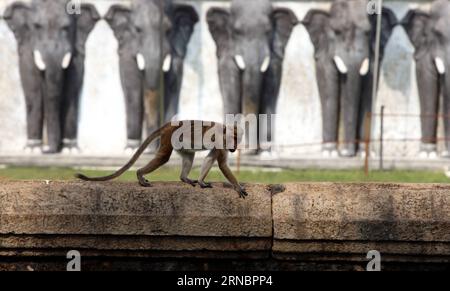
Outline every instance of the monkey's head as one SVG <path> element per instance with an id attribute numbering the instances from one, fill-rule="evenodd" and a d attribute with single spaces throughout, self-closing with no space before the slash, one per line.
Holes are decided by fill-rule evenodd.
<path id="1" fill-rule="evenodd" d="M 233 153 L 237 150 L 240 143 L 241 143 L 244 132 L 240 126 L 236 125 L 228 125 L 223 129 L 225 130 L 224 135 L 224 144 L 226 145 L 226 149 Z"/>

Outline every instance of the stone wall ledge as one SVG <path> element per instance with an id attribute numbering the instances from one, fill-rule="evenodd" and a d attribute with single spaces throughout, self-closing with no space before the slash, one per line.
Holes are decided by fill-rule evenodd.
<path id="1" fill-rule="evenodd" d="M 290 269 L 308 269 L 305 264 L 323 269 L 323 264 L 359 266 L 367 262 L 366 255 L 369 250 L 379 250 L 385 263 L 419 266 L 450 265 L 450 186 L 431 184 L 376 184 L 294 183 L 272 187 L 264 185 L 245 185 L 250 195 L 246 200 L 239 199 L 237 194 L 223 183 L 214 183 L 214 189 L 205 190 L 178 183 L 155 183 L 152 188 L 143 188 L 134 183 L 109 182 L 99 183 L 40 181 L 18 182 L 1 181 L 0 186 L 0 270 L 4 261 L 10 262 L 28 260 L 32 262 L 51 257 L 64 257 L 66 251 L 76 249 L 89 258 L 121 258 L 129 260 L 176 260 L 181 258 L 211 262 L 225 260 L 253 265 L 264 263 L 274 269 L 282 269 L 283 264 L 288 264 Z"/>

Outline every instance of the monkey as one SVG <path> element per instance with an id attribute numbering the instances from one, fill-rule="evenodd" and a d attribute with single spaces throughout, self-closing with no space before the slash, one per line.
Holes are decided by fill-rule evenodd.
<path id="1" fill-rule="evenodd" d="M 156 153 L 154 159 L 149 162 L 146 166 L 136 171 L 137 178 L 140 185 L 144 187 L 151 187 L 151 184 L 144 176 L 153 172 L 168 162 L 174 150 L 178 152 L 182 158 L 182 163 L 180 179 L 181 181 L 194 187 L 198 184 L 203 189 L 208 188 L 212 188 L 212 184 L 204 181 L 217 160 L 219 168 L 225 177 L 232 185 L 234 189 L 239 195 L 239 197 L 244 199 L 249 195 L 246 191 L 239 183 L 228 166 L 228 152 L 235 152 L 242 139 L 243 131 L 238 125 L 230 125 L 226 126 L 220 123 L 204 121 L 188 120 L 179 122 L 176 125 L 172 122 L 166 124 L 151 134 L 142 144 L 137 150 L 128 163 L 111 175 L 102 177 L 90 178 L 78 172 L 74 177 L 86 181 L 108 181 L 117 178 L 130 169 L 154 139 L 160 138 L 159 148 Z M 209 153 L 205 159 L 201 168 L 201 173 L 198 180 L 192 180 L 188 178 L 190 172 L 192 168 L 196 152 L 209 150 Z M 185 132 L 174 142 L 174 136 L 185 129 Z M 204 136 L 210 134 L 210 141 L 205 141 Z M 222 146 L 217 146 L 216 141 L 223 141 Z M 198 134 L 201 134 L 201 140 L 197 141 Z M 233 140 L 226 139 L 231 136 Z M 182 144 L 181 148 L 178 144 Z"/>

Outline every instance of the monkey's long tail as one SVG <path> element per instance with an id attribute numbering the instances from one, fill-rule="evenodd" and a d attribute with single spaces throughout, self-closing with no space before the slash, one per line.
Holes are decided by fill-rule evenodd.
<path id="1" fill-rule="evenodd" d="M 130 169 L 142 154 L 152 141 L 159 137 L 161 134 L 162 129 L 159 129 L 153 133 L 146 139 L 133 156 L 129 162 L 116 172 L 108 176 L 91 178 L 79 173 L 76 174 L 75 177 L 82 180 L 96 182 L 113 180 L 113 179 L 117 178 Z"/>

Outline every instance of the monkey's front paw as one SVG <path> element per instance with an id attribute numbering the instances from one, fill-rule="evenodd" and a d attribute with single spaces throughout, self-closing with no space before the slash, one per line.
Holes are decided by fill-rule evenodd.
<path id="1" fill-rule="evenodd" d="M 248 195 L 248 194 L 244 188 L 239 189 L 238 191 L 240 198 L 241 198 L 245 199 Z"/>
<path id="2" fill-rule="evenodd" d="M 212 184 L 211 183 L 201 182 L 200 181 L 198 182 L 201 188 L 204 189 L 209 188 L 213 188 Z"/>

